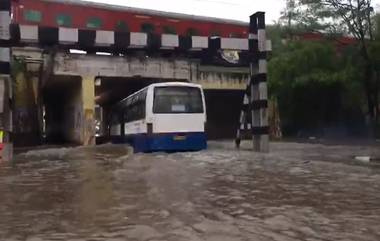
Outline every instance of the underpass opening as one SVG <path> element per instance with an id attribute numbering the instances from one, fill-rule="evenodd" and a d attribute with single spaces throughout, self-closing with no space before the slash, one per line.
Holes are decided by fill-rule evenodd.
<path id="1" fill-rule="evenodd" d="M 239 124 L 239 119 L 241 107 L 242 99 L 243 101 L 244 91 L 240 90 L 226 90 L 208 89 L 203 90 L 205 94 L 207 113 L 207 124 L 206 131 L 209 139 L 229 139 L 234 138 L 236 134 L 236 130 Z"/>
<path id="2" fill-rule="evenodd" d="M 82 80 L 80 76 L 53 76 L 43 89 L 43 136 L 46 144 L 61 144 L 77 145 L 81 144 L 82 134 L 82 115 L 83 111 L 82 104 Z"/>

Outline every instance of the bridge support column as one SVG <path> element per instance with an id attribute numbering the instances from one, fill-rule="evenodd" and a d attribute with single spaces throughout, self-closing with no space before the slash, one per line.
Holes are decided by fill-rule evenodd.
<path id="1" fill-rule="evenodd" d="M 253 147 L 255 151 L 265 152 L 269 152 L 269 137 L 268 114 L 268 104 L 267 81 L 267 52 L 266 43 L 265 18 L 265 12 L 258 12 L 251 17 L 250 26 L 251 33 L 257 36 L 257 41 L 252 45 L 250 50 L 254 55 L 253 61 L 251 64 L 251 98 L 250 102 L 251 107 L 252 121 Z"/>
<path id="2" fill-rule="evenodd" d="M 39 108 L 37 99 L 39 94 L 39 78 L 36 74 L 39 68 L 39 64 L 31 64 L 21 59 L 14 59 L 12 62 L 13 84 L 13 93 L 14 97 L 13 108 L 14 140 L 15 146 L 33 146 L 41 143 L 40 129 L 38 111 L 39 113 Z"/>
<path id="3" fill-rule="evenodd" d="M 268 106 L 267 81 L 267 45 L 265 27 L 265 12 L 257 12 L 250 17 L 249 51 L 250 65 L 250 71 L 251 77 L 244 96 L 243 106 L 240 118 L 240 125 L 238 128 L 236 136 L 236 144 L 239 148 L 242 137 L 243 139 L 245 133 L 250 132 L 253 142 L 253 147 L 254 151 L 265 152 L 269 152 L 269 137 L 268 116 L 267 112 Z"/>
<path id="4" fill-rule="evenodd" d="M 11 124 L 12 116 L 12 112 L 10 104 L 12 96 L 12 85 L 10 73 L 11 52 L 10 37 L 11 9 L 11 0 L 2 0 L 0 3 L 0 164 L 3 160 L 7 161 L 12 160 L 13 149 L 12 138 L 12 122 Z"/>
<path id="5" fill-rule="evenodd" d="M 82 136 L 81 140 L 83 145 L 95 145 L 95 140 L 96 142 L 95 136 L 96 132 L 95 127 L 95 76 L 82 76 L 82 106 L 83 110 L 82 115 Z"/>

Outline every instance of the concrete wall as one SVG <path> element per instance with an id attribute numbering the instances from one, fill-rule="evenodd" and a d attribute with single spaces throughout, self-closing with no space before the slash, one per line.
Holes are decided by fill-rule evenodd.
<path id="1" fill-rule="evenodd" d="M 22 146 L 27 146 L 39 144 L 41 141 L 40 135 L 39 110 L 38 101 L 39 95 L 38 90 L 39 78 L 35 75 L 38 73 L 39 63 L 28 63 L 23 60 L 13 60 L 13 74 L 14 78 L 13 83 L 14 106 L 13 115 L 13 124 L 14 128 L 13 131 L 15 139 L 15 145 Z"/>
<path id="2" fill-rule="evenodd" d="M 249 73 L 249 69 L 247 68 L 226 67 L 204 66 L 198 66 L 197 71 L 197 77 L 192 79 L 192 82 L 198 83 L 202 85 L 204 89 L 227 90 L 245 90 L 247 84 Z"/>
<path id="3" fill-rule="evenodd" d="M 85 76 L 90 75 L 94 76 L 115 77 L 123 77 L 127 78 L 132 77 L 151 78 L 165 80 L 188 80 L 188 81 L 201 84 L 206 89 L 221 89 L 244 90 L 248 80 L 249 68 L 220 67 L 214 66 L 202 66 L 198 61 L 191 59 L 186 59 L 150 58 L 103 56 L 91 55 L 65 54 L 61 53 L 56 55 L 56 61 L 54 73 L 58 75 L 76 75 Z"/>
<path id="4" fill-rule="evenodd" d="M 84 76 L 86 75 L 112 77 L 140 77 L 167 79 L 179 79 L 186 80 L 191 79 L 192 74 L 191 70 L 196 68 L 196 62 L 186 60 L 176 59 L 171 60 L 160 58 L 147 58 L 106 56 L 86 55 L 73 54 L 69 55 L 59 53 L 56 57 L 56 62 L 54 72 L 57 75 L 77 75 Z"/>
<path id="5" fill-rule="evenodd" d="M 82 107 L 83 111 L 82 118 L 83 121 L 82 126 L 82 137 L 81 142 L 85 145 L 94 145 L 95 143 L 95 86 L 95 76 L 87 75 L 82 77 Z"/>
<path id="6" fill-rule="evenodd" d="M 48 116 L 47 129 L 49 140 L 51 142 L 58 142 L 85 145 L 95 144 L 94 99 L 95 101 L 94 76 L 79 77 L 81 76 L 55 76 L 49 81 L 52 81 L 46 92 L 45 104 L 47 108 L 46 112 Z"/>
<path id="7" fill-rule="evenodd" d="M 10 109 L 10 105 L 9 101 L 12 96 L 11 79 L 9 76 L 0 74 L 0 129 L 2 132 L 2 138 L 0 141 L 2 143 L 10 142 L 10 137 L 9 133 L 11 133 L 13 128 L 12 121 L 12 117 Z"/>

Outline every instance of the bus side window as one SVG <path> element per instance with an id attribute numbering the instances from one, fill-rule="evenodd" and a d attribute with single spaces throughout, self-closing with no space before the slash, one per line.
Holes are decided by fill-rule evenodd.
<path id="1" fill-rule="evenodd" d="M 137 95 L 132 97 L 127 101 L 126 106 L 124 112 L 124 121 L 126 122 L 130 122 L 140 120 L 145 118 L 145 111 L 146 91 L 143 91 Z"/>

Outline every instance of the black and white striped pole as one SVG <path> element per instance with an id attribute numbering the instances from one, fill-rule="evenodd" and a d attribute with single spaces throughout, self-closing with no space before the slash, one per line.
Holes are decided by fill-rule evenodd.
<path id="1" fill-rule="evenodd" d="M 12 95 L 11 85 L 11 39 L 10 35 L 11 15 L 11 0 L 0 0 L 0 147 L 1 151 L 0 160 L 10 160 L 12 157 L 12 147 L 11 140 L 10 136 L 12 127 L 11 121 L 12 121 L 10 105 L 10 99 Z"/>
<path id="2" fill-rule="evenodd" d="M 243 106 L 240 117 L 240 124 L 237 132 L 236 141 L 237 148 L 239 146 L 245 132 L 249 132 L 252 136 L 254 151 L 265 152 L 269 152 L 269 137 L 268 116 L 267 112 L 268 106 L 267 81 L 267 46 L 265 26 L 265 12 L 257 12 L 250 17 L 249 38 L 250 74 L 250 79 L 244 95 Z"/>

